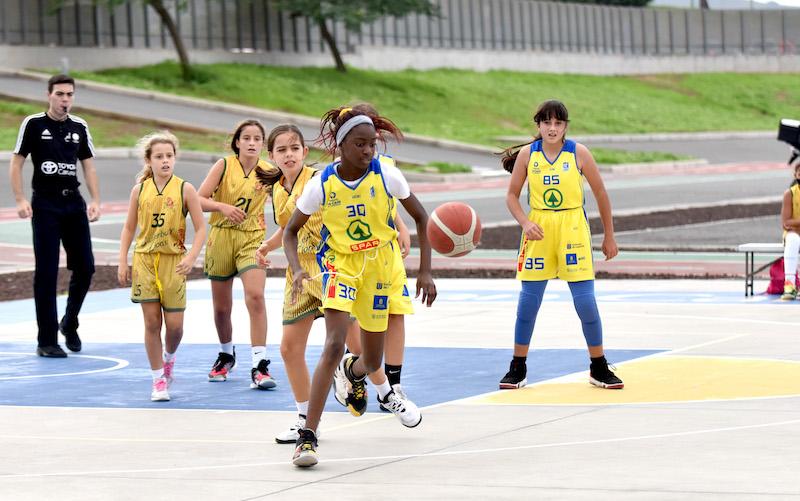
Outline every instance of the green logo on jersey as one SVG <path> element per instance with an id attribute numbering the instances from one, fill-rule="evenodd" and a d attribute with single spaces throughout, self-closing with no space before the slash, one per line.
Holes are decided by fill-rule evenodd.
<path id="1" fill-rule="evenodd" d="M 543 201 L 546 206 L 551 209 L 560 207 L 563 202 L 563 196 L 561 192 L 554 188 L 552 188 L 545 191 L 543 195 Z"/>
<path id="2" fill-rule="evenodd" d="M 368 239 L 372 237 L 372 234 L 369 225 L 358 218 L 350 223 L 347 229 L 347 234 L 350 239 L 357 241 L 363 241 Z"/>

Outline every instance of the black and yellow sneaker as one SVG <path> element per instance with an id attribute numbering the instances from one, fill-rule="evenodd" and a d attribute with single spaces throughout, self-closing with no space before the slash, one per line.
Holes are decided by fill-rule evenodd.
<path id="1" fill-rule="evenodd" d="M 318 457 L 316 449 L 317 445 L 317 440 L 313 430 L 303 428 L 298 431 L 298 437 L 295 443 L 296 447 L 292 461 L 295 466 L 302 467 L 310 467 L 316 465 L 318 462 Z"/>
<path id="2" fill-rule="evenodd" d="M 592 359 L 590 367 L 590 376 L 589 380 L 590 384 L 601 388 L 610 389 L 621 389 L 625 386 L 621 379 L 616 376 L 609 367 L 605 357 L 599 357 L 595 359 Z"/>
<path id="3" fill-rule="evenodd" d="M 526 386 L 527 382 L 526 376 L 527 374 L 527 369 L 525 361 L 518 362 L 517 360 L 512 360 L 509 370 L 499 383 L 499 389 L 517 389 Z"/>
<path id="4" fill-rule="evenodd" d="M 338 370 L 346 376 L 348 382 L 347 387 L 347 393 L 345 399 L 345 405 L 353 416 L 359 417 L 364 414 L 367 408 L 367 390 L 365 382 L 366 375 L 357 380 L 352 373 L 352 366 L 359 357 L 347 352 L 342 360 Z"/>

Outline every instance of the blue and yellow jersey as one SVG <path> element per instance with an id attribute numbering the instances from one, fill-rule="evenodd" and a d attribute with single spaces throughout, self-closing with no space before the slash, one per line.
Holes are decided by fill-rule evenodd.
<path id="1" fill-rule="evenodd" d="M 237 156 L 232 155 L 224 158 L 224 169 L 219 183 L 212 196 L 215 201 L 235 206 L 243 210 L 246 214 L 245 220 L 237 225 L 232 223 L 219 212 L 213 212 L 209 219 L 209 224 L 213 226 L 224 227 L 250 231 L 267 229 L 264 217 L 264 206 L 268 192 L 266 188 L 260 184 L 255 175 L 255 168 L 246 174 Z M 256 166 L 268 171 L 276 168 L 260 158 Z"/>
<path id="2" fill-rule="evenodd" d="M 303 166 L 290 191 L 285 190 L 281 182 L 273 184 L 272 199 L 275 222 L 284 229 L 296 207 L 296 203 L 306 185 L 312 178 L 317 171 L 313 167 Z M 298 254 L 304 254 L 315 253 L 321 240 L 320 234 L 322 227 L 322 214 L 318 211 L 310 216 L 308 220 L 298 231 Z"/>
<path id="3" fill-rule="evenodd" d="M 793 184 L 790 189 L 792 196 L 792 219 L 800 218 L 800 184 Z"/>
<path id="4" fill-rule="evenodd" d="M 321 181 L 323 189 L 322 218 L 323 227 L 321 234 L 324 244 L 338 253 L 352 254 L 385 245 L 395 239 L 397 234 L 393 220 L 394 198 L 387 190 L 381 171 L 381 163 L 379 159 L 373 159 L 365 175 L 352 188 L 341 180 L 336 172 L 336 163 L 328 165 L 321 174 Z"/>
<path id="5" fill-rule="evenodd" d="M 157 187 L 153 178 L 148 178 L 141 183 L 138 199 L 138 225 L 140 229 L 136 242 L 134 252 L 141 253 L 183 254 L 186 250 L 184 245 L 185 237 L 186 215 L 183 199 L 183 190 L 184 180 L 173 175 L 160 192 Z"/>
<path id="6" fill-rule="evenodd" d="M 527 173 L 529 196 L 529 205 L 532 210 L 562 210 L 582 207 L 584 203 L 583 179 L 577 163 L 576 144 L 573 140 L 566 140 L 559 155 L 552 161 L 546 157 L 542 149 L 542 141 L 538 140 L 531 144 L 530 159 L 527 168 Z"/>

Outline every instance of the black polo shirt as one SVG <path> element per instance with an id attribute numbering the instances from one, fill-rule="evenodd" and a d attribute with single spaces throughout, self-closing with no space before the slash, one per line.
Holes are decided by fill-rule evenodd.
<path id="1" fill-rule="evenodd" d="M 32 186 L 34 191 L 54 192 L 65 189 L 77 189 L 80 184 L 77 177 L 77 161 L 93 157 L 94 150 L 88 124 L 82 119 L 71 114 L 63 121 L 52 120 L 46 113 L 38 113 L 25 118 L 21 125 L 14 153 L 26 157 L 30 153 L 34 168 Z"/>

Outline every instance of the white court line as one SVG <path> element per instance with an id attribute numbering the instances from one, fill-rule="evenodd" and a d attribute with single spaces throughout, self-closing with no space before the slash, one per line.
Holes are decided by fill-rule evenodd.
<path id="1" fill-rule="evenodd" d="M 800 424 L 800 419 L 767 423 L 688 431 L 627 437 L 578 441 L 558 442 L 546 444 L 542 444 L 469 450 L 395 455 L 325 459 L 325 463 L 342 463 L 372 461 L 390 461 L 404 459 L 453 456 L 473 454 L 482 454 L 511 451 L 603 444 L 669 438 L 754 429 L 779 426 Z M 120 474 L 153 473 L 210 470 L 252 467 L 289 465 L 289 460 L 276 462 L 240 463 L 221 465 L 207 465 L 167 468 L 129 469 L 63 472 L 14 474 L 6 475 L 0 475 L 0 480 L 8 479 L 65 476 L 78 476 Z"/>
<path id="2" fill-rule="evenodd" d="M 34 378 L 55 377 L 71 376 L 98 373 L 121 369 L 129 365 L 128 361 L 111 357 L 84 355 L 77 355 L 71 354 L 70 357 L 81 358 L 86 358 L 116 362 L 116 365 L 107 368 L 84 371 L 65 373 L 53 373 L 36 375 L 14 376 L 0 377 L 0 381 L 5 380 L 30 379 Z M 20 352 L 0 352 L 0 356 L 5 355 L 37 356 L 37 354 Z"/>

